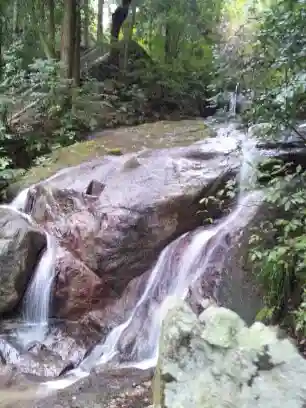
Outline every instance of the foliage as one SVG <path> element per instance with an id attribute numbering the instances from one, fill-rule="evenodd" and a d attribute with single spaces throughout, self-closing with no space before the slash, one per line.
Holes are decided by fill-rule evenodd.
<path id="1" fill-rule="evenodd" d="M 88 85 L 81 90 L 73 90 L 73 96 L 71 82 L 61 77 L 62 64 L 56 60 L 36 59 L 26 70 L 22 69 L 22 59 L 19 55 L 23 45 L 18 42 L 3 55 L 6 64 L 3 74 L 3 80 L 0 84 L 0 89 L 4 93 L 0 101 L 0 191 L 4 188 L 22 172 L 22 168 L 26 168 L 30 166 L 33 160 L 46 154 L 59 145 L 65 146 L 73 143 L 79 139 L 80 130 L 91 129 L 92 116 L 82 114 L 79 108 L 78 103 L 81 95 L 83 106 L 88 104 L 88 98 L 93 99 L 93 92 Z M 22 133 L 11 124 L 10 115 L 16 98 L 26 105 L 31 105 L 35 102 L 32 109 L 35 119 L 34 126 Z M 50 134 L 41 135 L 40 117 L 46 122 L 55 122 Z M 25 85 L 30 86 L 31 92 L 24 91 Z M 71 109 L 71 99 L 73 99 L 73 109 Z M 37 129 L 36 122 L 39 124 Z"/>
<path id="2" fill-rule="evenodd" d="M 182 97 L 191 97 L 205 99 L 210 78 L 213 74 L 212 55 L 213 40 L 211 32 L 216 32 L 215 28 L 220 18 L 222 1 L 213 2 L 209 0 L 190 1 L 182 0 L 177 2 L 145 0 L 142 5 L 137 16 L 135 38 L 147 51 L 154 61 L 158 61 L 159 69 L 159 76 L 157 80 L 159 84 L 171 90 Z"/>
<path id="3" fill-rule="evenodd" d="M 306 286 L 306 198 L 306 172 L 299 166 L 293 171 L 291 167 L 282 163 L 275 164 L 268 172 L 260 175 L 266 179 L 267 175 L 269 179 L 266 188 L 266 196 L 265 201 L 267 214 L 275 213 L 277 208 L 277 218 L 272 221 L 268 214 L 256 228 L 250 240 L 252 247 L 249 255 L 259 281 L 263 286 L 265 293 L 265 308 L 259 313 L 258 318 L 271 320 L 283 318 L 288 311 L 297 307 L 301 300 L 301 292 Z"/>
<path id="4" fill-rule="evenodd" d="M 294 2 L 283 0 L 264 10 L 261 16 L 263 21 L 259 26 L 252 53 L 253 53 L 244 69 L 244 75 L 252 78 L 250 82 L 256 93 L 256 100 L 250 113 L 250 121 L 255 122 L 270 121 L 281 126 L 295 128 L 296 121 L 305 112 L 306 77 L 305 73 L 306 65 L 306 29 L 304 24 L 306 12 L 303 2 Z"/>
<path id="5" fill-rule="evenodd" d="M 246 14 L 241 10 L 245 2 L 238 0 L 231 0 L 238 6 L 238 13 L 233 13 L 231 6 L 227 6 L 226 14 L 228 19 L 224 24 L 226 35 L 229 40 L 215 44 L 214 51 L 214 60 L 217 74 L 212 84 L 216 93 L 221 88 L 231 89 L 238 81 L 244 90 L 251 88 L 253 92 L 251 107 L 242 115 L 245 125 L 264 124 L 264 138 L 278 138 L 286 130 L 297 135 L 303 141 L 304 137 L 297 129 L 297 121 L 305 117 L 306 107 L 306 54 L 305 1 L 295 2 L 288 0 L 249 3 L 249 10 Z M 250 260 L 265 293 L 265 307 L 258 313 L 258 318 L 276 322 L 280 322 L 289 311 L 293 311 L 297 323 L 296 330 L 305 330 L 305 301 L 300 298 L 306 285 L 305 255 L 306 251 L 306 225 L 305 221 L 306 207 L 306 173 L 299 167 L 285 166 L 281 163 L 266 163 L 258 177 L 269 185 L 260 186 L 266 188 L 266 204 L 268 214 L 272 212 L 277 217 L 273 222 L 268 215 L 252 233 Z"/>
<path id="6" fill-rule="evenodd" d="M 199 200 L 199 204 L 206 206 L 202 210 L 198 211 L 204 215 L 208 213 L 216 213 L 221 212 L 219 213 L 226 214 L 229 210 L 230 204 L 232 204 L 233 200 L 237 195 L 239 186 L 238 185 L 238 180 L 229 179 L 225 183 L 223 188 L 219 189 L 215 195 L 208 195 Z M 204 218 L 204 222 L 207 223 L 212 224 L 215 220 L 211 218 Z"/>
<path id="7" fill-rule="evenodd" d="M 295 312 L 296 324 L 296 328 L 297 332 L 301 334 L 305 339 L 306 335 L 306 289 L 305 287 L 303 293 L 302 297 L 302 301 L 299 307 Z"/>

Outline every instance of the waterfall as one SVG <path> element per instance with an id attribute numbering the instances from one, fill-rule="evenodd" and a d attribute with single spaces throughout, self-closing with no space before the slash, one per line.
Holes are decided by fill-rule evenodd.
<path id="1" fill-rule="evenodd" d="M 43 341 L 45 337 L 48 327 L 49 309 L 52 286 L 55 275 L 56 241 L 45 231 L 47 242 L 46 248 L 39 261 L 33 273 L 31 282 L 29 284 L 25 293 L 22 305 L 22 319 L 24 323 L 17 332 L 18 341 L 26 347 L 30 343 L 37 341 Z M 31 216 L 23 212 L 26 204 L 29 188 L 26 188 L 20 192 L 10 205 L 3 205 L 0 207 L 9 209 L 17 213 L 27 220 L 31 224 L 36 226 Z"/>
<path id="2" fill-rule="evenodd" d="M 232 116 L 236 116 L 237 110 L 237 101 L 239 89 L 239 83 L 237 83 L 235 89 L 235 91 L 230 93 L 229 110 L 230 115 Z"/>
<path id="3" fill-rule="evenodd" d="M 142 369 L 154 367 L 157 361 L 160 330 L 165 311 L 165 300 L 172 296 L 186 298 L 195 288 L 200 279 L 203 282 L 213 268 L 221 272 L 230 255 L 231 239 L 253 219 L 264 197 L 263 192 L 254 190 L 254 181 L 256 177 L 254 165 L 258 158 L 258 153 L 254 142 L 250 137 L 237 131 L 235 124 L 222 125 L 217 129 L 218 137 L 213 140 L 215 150 L 218 151 L 218 145 L 223 153 L 227 147 L 229 153 L 234 151 L 241 141 L 243 159 L 240 169 L 239 179 L 240 189 L 236 206 L 230 214 L 213 226 L 199 228 L 195 231 L 186 233 L 168 245 L 161 253 L 151 271 L 144 290 L 125 320 L 110 331 L 105 340 L 96 346 L 82 362 L 77 369 L 71 371 L 65 378 L 43 384 L 48 388 L 59 389 L 67 386 L 87 375 L 94 366 L 117 362 L 120 367 L 131 366 Z M 25 325 L 19 332 L 19 339 L 25 344 L 44 339 L 48 325 L 50 297 L 55 271 L 56 241 L 47 233 L 47 248 L 41 257 L 24 297 L 22 315 Z M 23 213 L 28 195 L 28 188 L 18 195 L 9 208 L 22 214 L 33 223 L 30 216 Z M 232 112 L 236 112 L 238 84 L 233 99 Z M 202 303 L 202 294 L 192 292 L 198 305 Z"/>
<path id="4" fill-rule="evenodd" d="M 195 233 L 178 264 L 174 264 L 174 254 L 185 236 L 178 238 L 164 249 L 152 271 L 144 292 L 126 321 L 113 329 L 103 343 L 95 347 L 91 353 L 81 364 L 80 368 L 87 371 L 97 364 L 101 365 L 107 363 L 120 354 L 120 343 L 129 327 L 134 325 L 134 320 L 138 320 L 137 328 L 132 333 L 132 342 L 133 346 L 129 353 L 132 359 L 125 363 L 123 360 L 123 365 L 130 365 L 137 368 L 144 369 L 155 366 L 158 354 L 158 340 L 161 326 L 163 305 L 166 298 L 173 295 L 178 297 L 185 298 L 191 285 L 202 276 L 215 261 L 215 250 L 217 246 L 221 245 L 227 235 L 246 225 L 255 214 L 264 194 L 259 191 L 254 191 L 245 195 L 240 199 L 236 209 L 217 226 L 206 229 L 201 229 Z M 229 252 L 225 250 L 218 260 L 222 268 Z"/>
<path id="5" fill-rule="evenodd" d="M 55 275 L 56 242 L 52 236 L 46 233 L 47 241 L 47 247 L 40 259 L 24 297 L 23 303 L 22 316 L 25 323 L 25 330 L 22 330 L 22 343 L 27 344 L 36 341 L 43 341 L 45 337 L 48 327 L 49 310 L 52 287 Z"/>
<path id="6" fill-rule="evenodd" d="M 155 366 L 158 354 L 158 342 L 163 314 L 163 305 L 167 297 L 172 296 L 185 298 L 190 288 L 197 280 L 204 277 L 209 268 L 217 266 L 220 270 L 224 267 L 230 248 L 226 237 L 234 235 L 246 226 L 254 217 L 264 197 L 263 191 L 254 190 L 247 192 L 249 186 L 252 190 L 255 175 L 253 162 L 258 156 L 254 141 L 248 139 L 248 134 L 242 138 L 242 149 L 243 159 L 239 176 L 240 188 L 236 208 L 216 226 L 198 229 L 191 238 L 180 257 L 180 249 L 186 238 L 186 234 L 171 243 L 163 250 L 150 274 L 145 290 L 132 311 L 129 318 L 111 331 L 103 343 L 96 346 L 89 355 L 81 364 L 79 368 L 85 371 L 90 370 L 93 366 L 106 364 L 116 358 L 122 366 L 132 366 L 137 368 L 144 369 Z M 218 252 L 216 262 L 216 253 L 220 245 L 223 250 Z"/>
<path id="7" fill-rule="evenodd" d="M 241 165 L 239 177 L 239 195 L 242 196 L 247 192 L 245 191 L 254 189 L 257 178 L 256 169 L 257 165 L 260 160 L 260 155 L 256 145 L 257 140 L 251 137 L 249 132 L 243 135 L 241 142 L 241 147 L 243 160 Z"/>
<path id="8" fill-rule="evenodd" d="M 21 211 L 25 211 L 24 210 L 26 204 L 29 191 L 29 188 L 26 188 L 20 192 L 15 198 L 10 205 L 11 207 Z"/>

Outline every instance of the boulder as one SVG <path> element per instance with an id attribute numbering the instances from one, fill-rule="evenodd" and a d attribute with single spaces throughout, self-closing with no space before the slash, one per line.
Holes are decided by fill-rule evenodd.
<path id="1" fill-rule="evenodd" d="M 209 306 L 198 318 L 184 302 L 176 298 L 168 298 L 164 305 L 166 315 L 163 324 L 159 347 L 159 356 L 153 388 L 154 407 L 167 408 L 186 407 L 194 408 L 251 407 L 266 407 L 303 408 L 306 402 L 306 361 L 300 355 L 290 340 L 280 337 L 276 328 L 270 328 L 258 322 L 248 328 L 240 317 L 232 311 L 214 306 Z"/>
<path id="2" fill-rule="evenodd" d="M 32 347 L 30 351 L 21 350 L 11 344 L 2 338 L 0 341 L 0 351 L 5 361 L 5 364 L 9 366 L 15 366 L 19 373 L 32 375 L 43 378 L 54 377 L 58 376 L 65 367 L 67 366 L 68 362 L 66 362 L 57 354 L 43 345 L 38 344 Z"/>
<path id="3" fill-rule="evenodd" d="M 76 143 L 70 146 L 61 148 L 54 150 L 48 159 L 42 165 L 32 168 L 17 182 L 9 186 L 7 190 L 7 197 L 8 201 L 12 200 L 19 191 L 24 188 L 43 180 L 46 180 L 59 171 L 65 172 L 68 166 L 77 166 L 87 161 L 90 161 L 114 151 L 120 151 L 125 154 L 131 152 L 136 152 L 145 149 L 171 147 L 189 145 L 196 141 L 204 139 L 215 134 L 201 119 L 193 119 L 191 120 L 169 121 L 163 121 L 143 124 L 138 126 L 134 126 L 101 131 L 88 135 L 88 141 Z"/>
<path id="4" fill-rule="evenodd" d="M 41 255 L 46 246 L 46 237 L 44 232 L 37 226 L 28 220 L 26 216 L 11 208 L 2 206 L 0 209 L 0 263 L 1 267 L 0 274 L 0 314 L 7 312 L 11 312 L 17 305 L 24 293 L 27 285 L 33 273 Z"/>
<path id="5" fill-rule="evenodd" d="M 240 164 L 236 150 L 238 142 L 224 143 L 220 140 L 210 139 L 203 142 L 194 144 L 188 147 L 177 147 L 169 149 L 147 150 L 139 153 L 120 156 L 108 156 L 81 164 L 59 173 L 48 180 L 31 188 L 29 192 L 25 208 L 35 221 L 56 237 L 61 248 L 58 254 L 56 267 L 57 275 L 55 298 L 55 316 L 78 319 L 89 311 L 103 309 L 114 299 L 119 298 L 131 280 L 141 275 L 151 268 L 163 248 L 170 242 L 182 234 L 203 224 L 203 215 L 199 212 L 204 208 L 199 199 L 207 195 L 214 195 L 225 182 L 236 174 Z M 213 204 L 205 206 L 211 217 L 221 217 L 222 209 Z M 98 189 L 94 195 L 88 195 L 88 186 L 93 186 L 93 181 L 104 186 L 100 194 Z"/>

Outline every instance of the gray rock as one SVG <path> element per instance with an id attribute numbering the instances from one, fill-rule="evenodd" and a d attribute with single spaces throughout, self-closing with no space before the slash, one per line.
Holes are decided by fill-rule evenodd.
<path id="1" fill-rule="evenodd" d="M 212 138 L 203 142 L 186 147 L 156 150 L 148 150 L 135 154 L 100 158 L 69 169 L 32 188 L 28 196 L 27 210 L 35 220 L 57 238 L 61 246 L 58 252 L 56 269 L 57 275 L 54 300 L 55 316 L 77 320 L 93 310 L 104 310 L 112 301 L 120 296 L 132 280 L 141 275 L 152 266 L 163 248 L 170 242 L 182 234 L 203 224 L 203 215 L 198 211 L 204 208 L 199 202 L 203 196 L 213 194 L 238 172 L 240 164 L 239 155 L 235 153 L 239 142 L 233 139 L 223 140 Z M 84 194 L 90 186 L 98 183 L 105 187 L 92 196 Z M 212 217 L 219 217 L 223 212 L 213 203 L 208 209 Z"/>
<path id="2" fill-rule="evenodd" d="M 41 253 L 46 245 L 46 238 L 44 232 L 34 225 L 29 222 L 22 214 L 12 209 L 4 207 L 0 207 L 0 299 L 0 314 L 11 311 L 18 303 L 23 295 L 27 285 L 38 262 Z"/>
<path id="3" fill-rule="evenodd" d="M 217 408 L 230 407 L 237 408 L 266 407 L 301 408 L 306 405 L 306 362 L 299 354 L 290 340 L 278 338 L 277 328 L 270 328 L 258 322 L 248 328 L 238 315 L 227 309 L 210 305 L 198 318 L 181 299 L 169 298 L 164 307 L 168 309 L 164 322 L 160 342 L 159 359 L 154 382 L 154 406 L 164 408 Z"/>

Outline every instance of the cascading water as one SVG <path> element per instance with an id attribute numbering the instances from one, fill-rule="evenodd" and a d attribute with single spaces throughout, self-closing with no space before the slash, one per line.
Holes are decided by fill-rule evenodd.
<path id="1" fill-rule="evenodd" d="M 158 340 L 163 317 L 165 300 L 170 296 L 186 298 L 194 284 L 200 279 L 204 279 L 213 266 L 222 269 L 229 255 L 230 248 L 226 237 L 234 235 L 248 224 L 256 213 L 263 198 L 262 192 L 256 191 L 246 192 L 251 182 L 254 178 L 254 169 L 252 164 L 257 156 L 255 143 L 237 130 L 235 124 L 228 126 L 220 126 L 217 132 L 216 147 L 219 142 L 224 152 L 224 145 L 229 145 L 229 152 L 237 145 L 237 139 L 241 142 L 243 158 L 239 176 L 240 190 L 236 207 L 231 214 L 220 221 L 216 226 L 201 228 L 194 232 L 185 234 L 167 246 L 162 252 L 155 266 L 152 270 L 143 293 L 132 310 L 128 319 L 110 331 L 104 342 L 96 346 L 77 368 L 69 373 L 65 378 L 43 384 L 49 389 L 59 389 L 67 386 L 87 375 L 94 366 L 115 362 L 122 366 L 131 366 L 143 369 L 154 366 L 156 362 L 158 353 Z M 26 323 L 24 330 L 20 335 L 24 343 L 43 339 L 48 325 L 49 304 L 54 272 L 54 267 L 56 252 L 56 244 L 48 234 L 48 246 L 39 263 L 24 299 L 23 317 Z M 24 209 L 28 191 L 25 191 L 17 197 L 10 206 L 16 210 Z M 196 302 L 201 303 L 201 294 Z M 221 254 L 216 250 L 222 246 Z M 236 104 L 232 112 L 236 112 Z M 236 90 L 236 97 L 238 90 L 238 84 Z"/>
<path id="2" fill-rule="evenodd" d="M 43 341 L 45 337 L 48 327 L 49 309 L 52 286 L 55 275 L 54 269 L 56 253 L 56 243 L 54 238 L 45 232 L 47 240 L 47 246 L 38 263 L 24 297 L 22 311 L 22 318 L 24 323 L 17 332 L 18 341 L 25 346 L 36 341 Z M 29 190 L 28 188 L 20 192 L 10 205 L 1 206 L 16 212 L 24 217 L 32 224 L 33 222 L 31 216 L 23 212 L 27 199 Z"/>
<path id="3" fill-rule="evenodd" d="M 25 327 L 22 331 L 21 335 L 23 344 L 28 344 L 34 341 L 43 341 L 45 337 L 48 327 L 50 296 L 55 275 L 56 242 L 52 236 L 46 233 L 47 241 L 47 247 L 40 260 L 34 273 L 32 280 L 29 285 L 25 294 L 23 304 L 22 316 L 25 323 Z"/>
<path id="4" fill-rule="evenodd" d="M 165 298 L 172 295 L 183 298 L 187 295 L 188 289 L 197 279 L 204 275 L 211 263 L 215 248 L 221 244 L 225 237 L 233 231 L 244 227 L 256 212 L 258 207 L 262 200 L 263 194 L 257 190 L 242 197 L 233 213 L 215 227 L 196 232 L 188 246 L 184 251 L 184 255 L 176 267 L 175 271 L 171 271 L 174 256 L 176 249 L 185 236 L 179 238 L 164 249 L 151 273 L 146 289 L 130 315 L 129 319 L 112 330 L 103 344 L 97 346 L 87 358 L 80 365 L 81 369 L 88 370 L 95 365 L 105 364 L 112 360 L 115 356 L 120 354 L 121 343 L 127 329 L 134 324 L 134 319 L 138 320 L 136 330 L 133 330 L 129 344 L 133 345 L 127 358 L 128 363 L 122 365 L 131 365 L 138 368 L 144 369 L 152 367 L 156 364 L 158 352 L 158 340 L 162 318 L 161 312 Z M 223 258 L 218 261 L 222 267 L 228 252 L 224 251 Z M 208 246 L 211 245 L 203 260 L 203 254 Z M 147 333 L 142 333 L 144 326 Z"/>
<path id="5" fill-rule="evenodd" d="M 15 198 L 10 205 L 11 207 L 16 209 L 22 211 L 24 210 L 28 195 L 29 191 L 29 188 L 25 188 L 27 189 L 22 190 Z"/>
<path id="6" fill-rule="evenodd" d="M 164 249 L 152 271 L 145 290 L 143 294 L 132 311 L 130 317 L 123 323 L 111 331 L 103 344 L 96 346 L 88 357 L 80 365 L 81 370 L 88 370 L 98 363 L 99 365 L 106 364 L 118 356 L 123 364 L 143 369 L 154 366 L 157 360 L 158 350 L 158 340 L 162 318 L 163 303 L 168 296 L 173 296 L 185 298 L 191 285 L 201 277 L 205 277 L 205 273 L 215 262 L 215 249 L 220 246 L 227 236 L 240 230 L 253 218 L 263 198 L 263 192 L 257 191 L 247 192 L 247 187 L 253 187 L 255 173 L 252 161 L 258 157 L 254 142 L 245 136 L 240 135 L 243 158 L 239 177 L 240 187 L 237 206 L 231 214 L 220 222 L 217 226 L 197 231 L 192 237 L 178 263 L 176 260 L 177 250 L 186 236 L 182 236 L 173 242 Z M 218 260 L 218 267 L 223 268 L 229 248 L 225 248 Z M 125 348 L 129 350 L 127 354 L 123 352 Z"/>
<path id="7" fill-rule="evenodd" d="M 237 83 L 235 89 L 235 91 L 230 93 L 229 110 L 229 114 L 232 116 L 236 116 L 237 110 L 237 103 L 239 88 L 239 83 Z"/>

